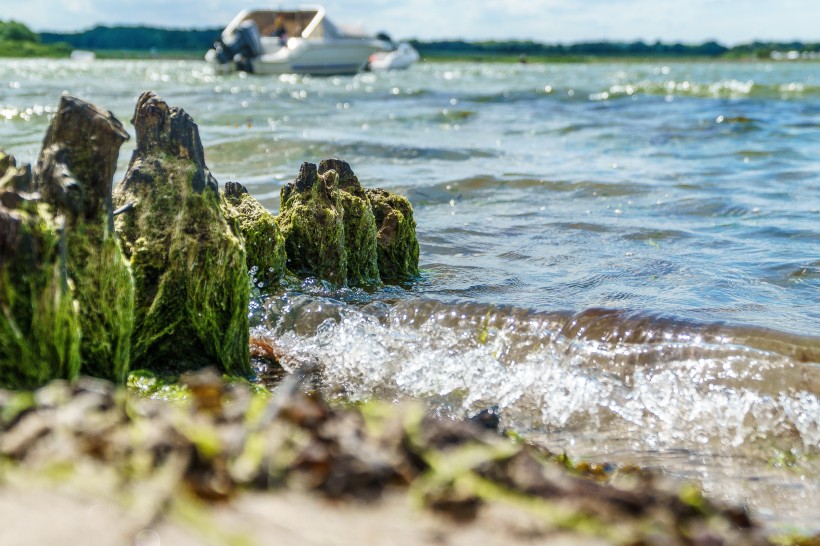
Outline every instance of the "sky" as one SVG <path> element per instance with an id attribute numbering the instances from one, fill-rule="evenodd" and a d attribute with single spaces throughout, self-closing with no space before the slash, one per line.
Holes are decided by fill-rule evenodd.
<path id="1" fill-rule="evenodd" d="M 592 40 L 702 43 L 711 39 L 729 45 L 759 40 L 784 41 L 820 41 L 820 0 L 324 0 L 328 16 L 333 22 L 360 26 L 371 32 L 385 31 L 395 39 L 532 40 L 545 43 L 567 43 Z M 248 7 L 285 7 L 299 5 L 299 1 L 286 3 L 234 0 L 0 0 L 1 18 L 20 21 L 36 31 L 81 31 L 97 25 L 146 25 L 170 28 L 208 28 L 225 26 L 239 10 Z"/>

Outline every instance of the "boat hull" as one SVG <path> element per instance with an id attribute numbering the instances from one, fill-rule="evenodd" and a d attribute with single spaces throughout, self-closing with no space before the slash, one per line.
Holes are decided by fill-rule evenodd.
<path id="1" fill-rule="evenodd" d="M 281 74 L 288 73 L 318 75 L 343 75 L 356 74 L 364 68 L 370 55 L 382 49 L 381 44 L 372 40 L 318 41 L 305 40 L 300 43 L 290 44 L 276 52 L 266 54 L 251 60 L 252 72 L 259 74 Z"/>
<path id="2" fill-rule="evenodd" d="M 369 62 L 368 68 L 373 71 L 396 70 L 403 70 L 408 68 L 413 64 L 418 61 L 420 57 L 417 51 L 404 41 L 395 50 L 387 52 L 378 52 L 371 55 Z"/>

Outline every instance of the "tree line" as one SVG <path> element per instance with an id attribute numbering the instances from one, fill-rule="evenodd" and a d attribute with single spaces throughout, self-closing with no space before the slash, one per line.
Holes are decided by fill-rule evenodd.
<path id="1" fill-rule="evenodd" d="M 461 57 L 476 58 L 496 56 L 524 56 L 557 58 L 588 57 L 654 57 L 761 58 L 770 58 L 772 51 L 794 51 L 814 53 L 820 53 L 820 42 L 805 43 L 797 41 L 787 42 L 763 42 L 759 41 L 728 47 L 714 41 L 708 41 L 701 44 L 663 43 L 659 41 L 648 43 L 641 41 L 626 42 L 594 41 L 569 44 L 548 44 L 531 41 L 480 41 L 470 42 L 459 40 L 449 40 L 429 42 L 410 40 L 411 44 L 425 57 Z"/>
<path id="2" fill-rule="evenodd" d="M 166 29 L 142 26 L 97 26 L 88 30 L 72 33 L 64 33 L 44 32 L 40 34 L 40 39 L 45 44 L 58 43 L 66 43 L 77 49 L 102 50 L 160 50 L 183 51 L 206 51 L 220 36 L 222 29 L 218 28 L 204 29 Z"/>
<path id="3" fill-rule="evenodd" d="M 517 56 L 565 58 L 582 57 L 752 57 L 767 58 L 774 51 L 796 51 L 820 53 L 820 42 L 755 42 L 731 47 L 727 47 L 715 41 L 693 44 L 634 41 L 628 42 L 593 41 L 569 44 L 547 44 L 528 40 L 483 41 L 445 40 L 433 41 L 410 40 L 411 44 L 426 58 L 446 57 L 483 58 L 497 56 Z M 0 21 L 0 54 L 15 50 L 8 44 L 15 44 L 23 49 L 50 50 L 66 54 L 72 49 L 85 49 L 99 51 L 204 52 L 220 37 L 222 28 L 188 29 L 171 29 L 142 26 L 97 26 L 84 31 L 67 33 L 47 32 L 37 34 L 21 23 L 13 21 L 6 22 Z"/>
<path id="4" fill-rule="evenodd" d="M 65 43 L 44 44 L 39 35 L 22 23 L 15 21 L 0 21 L 0 57 L 59 57 L 68 56 L 73 48 Z"/>

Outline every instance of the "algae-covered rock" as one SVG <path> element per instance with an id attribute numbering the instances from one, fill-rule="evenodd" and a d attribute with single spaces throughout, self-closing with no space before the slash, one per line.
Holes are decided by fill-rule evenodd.
<path id="1" fill-rule="evenodd" d="M 63 95 L 60 100 L 57 113 L 48 128 L 34 174 L 36 188 L 53 210 L 66 218 L 67 273 L 73 281 L 80 312 L 82 373 L 123 383 L 128 373 L 132 326 L 134 289 L 129 267 L 123 256 L 113 229 L 112 198 L 112 182 L 120 147 L 129 137 L 119 121 L 110 113 L 77 98 Z"/>
<path id="2" fill-rule="evenodd" d="M 63 218 L 52 214 L 39 200 L 39 196 L 33 192 L 31 171 L 28 165 L 17 167 L 15 159 L 0 150 L 0 387 L 19 389 L 35 388 L 54 378 L 73 378 L 78 374 L 80 367 L 80 342 L 81 336 L 79 315 L 67 277 L 66 241 Z"/>
<path id="3" fill-rule="evenodd" d="M 378 265 L 382 279 L 386 281 L 395 281 L 406 280 L 418 275 L 419 246 L 415 231 L 416 225 L 413 215 L 412 205 L 406 198 L 392 193 L 383 189 L 367 189 L 366 193 L 372 207 L 377 227 Z"/>
<path id="4" fill-rule="evenodd" d="M 286 242 L 287 264 L 290 269 L 297 273 L 312 275 L 328 280 L 339 286 L 345 286 L 347 279 L 347 252 L 345 242 L 344 216 L 338 184 L 338 174 L 334 171 L 329 171 L 320 176 L 315 164 L 303 163 L 298 176 L 295 181 L 282 188 L 280 212 L 276 220 Z"/>
<path id="5" fill-rule="evenodd" d="M 132 367 L 178 371 L 216 365 L 224 372 L 236 375 L 250 375 L 248 311 L 250 288 L 244 247 L 241 236 L 227 220 L 222 209 L 216 181 L 207 168 L 197 126 L 181 108 L 171 107 L 152 93 L 146 92 L 138 100 L 133 121 L 138 140 L 127 173 L 115 192 L 115 206 L 133 206 L 116 218 L 116 228 L 131 264 L 136 287 L 135 320 L 132 353 Z"/>
<path id="6" fill-rule="evenodd" d="M 278 282 L 285 270 L 286 260 L 285 241 L 277 225 L 275 216 L 250 195 L 244 186 L 236 182 L 226 182 L 223 190 L 225 214 L 236 221 L 245 243 L 247 266 L 257 286 L 261 288 L 269 287 Z"/>
<path id="7" fill-rule="evenodd" d="M 347 256 L 347 282 L 355 285 L 376 284 L 380 282 L 379 269 L 377 261 L 376 226 L 375 218 L 365 191 L 348 163 L 339 159 L 326 159 L 319 163 L 318 172 L 320 176 L 332 170 L 338 175 L 338 185 L 340 192 L 340 201 L 344 211 L 343 218 Z"/>

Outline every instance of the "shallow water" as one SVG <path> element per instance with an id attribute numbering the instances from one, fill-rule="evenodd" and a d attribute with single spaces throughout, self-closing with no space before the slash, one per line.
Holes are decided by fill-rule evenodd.
<path id="1" fill-rule="evenodd" d="M 314 281 L 292 283 L 284 293 L 258 299 L 250 309 L 255 332 L 293 355 L 289 365 L 318 361 L 324 365 L 321 383 L 328 392 L 352 398 L 413 396 L 428 400 L 435 412 L 459 415 L 497 404 L 504 424 L 552 449 L 612 462 L 639 462 L 703 484 L 713 496 L 747 504 L 772 528 L 820 531 L 820 139 L 820 66 L 816 63 L 610 63 L 555 65 L 420 64 L 405 72 L 339 78 L 214 76 L 203 63 L 102 61 L 84 64 L 64 61 L 5 61 L 0 67 L 0 145 L 23 161 L 33 162 L 59 94 L 66 91 L 110 109 L 123 121 L 129 120 L 139 92 L 150 88 L 190 113 L 199 124 L 209 166 L 221 183 L 238 179 L 272 211 L 278 210 L 279 188 L 295 176 L 301 163 L 336 156 L 348 160 L 365 186 L 380 186 L 408 196 L 415 208 L 424 274 L 417 282 L 371 290 L 336 290 Z M 131 141 L 120 154 L 121 172 L 130 156 Z"/>

